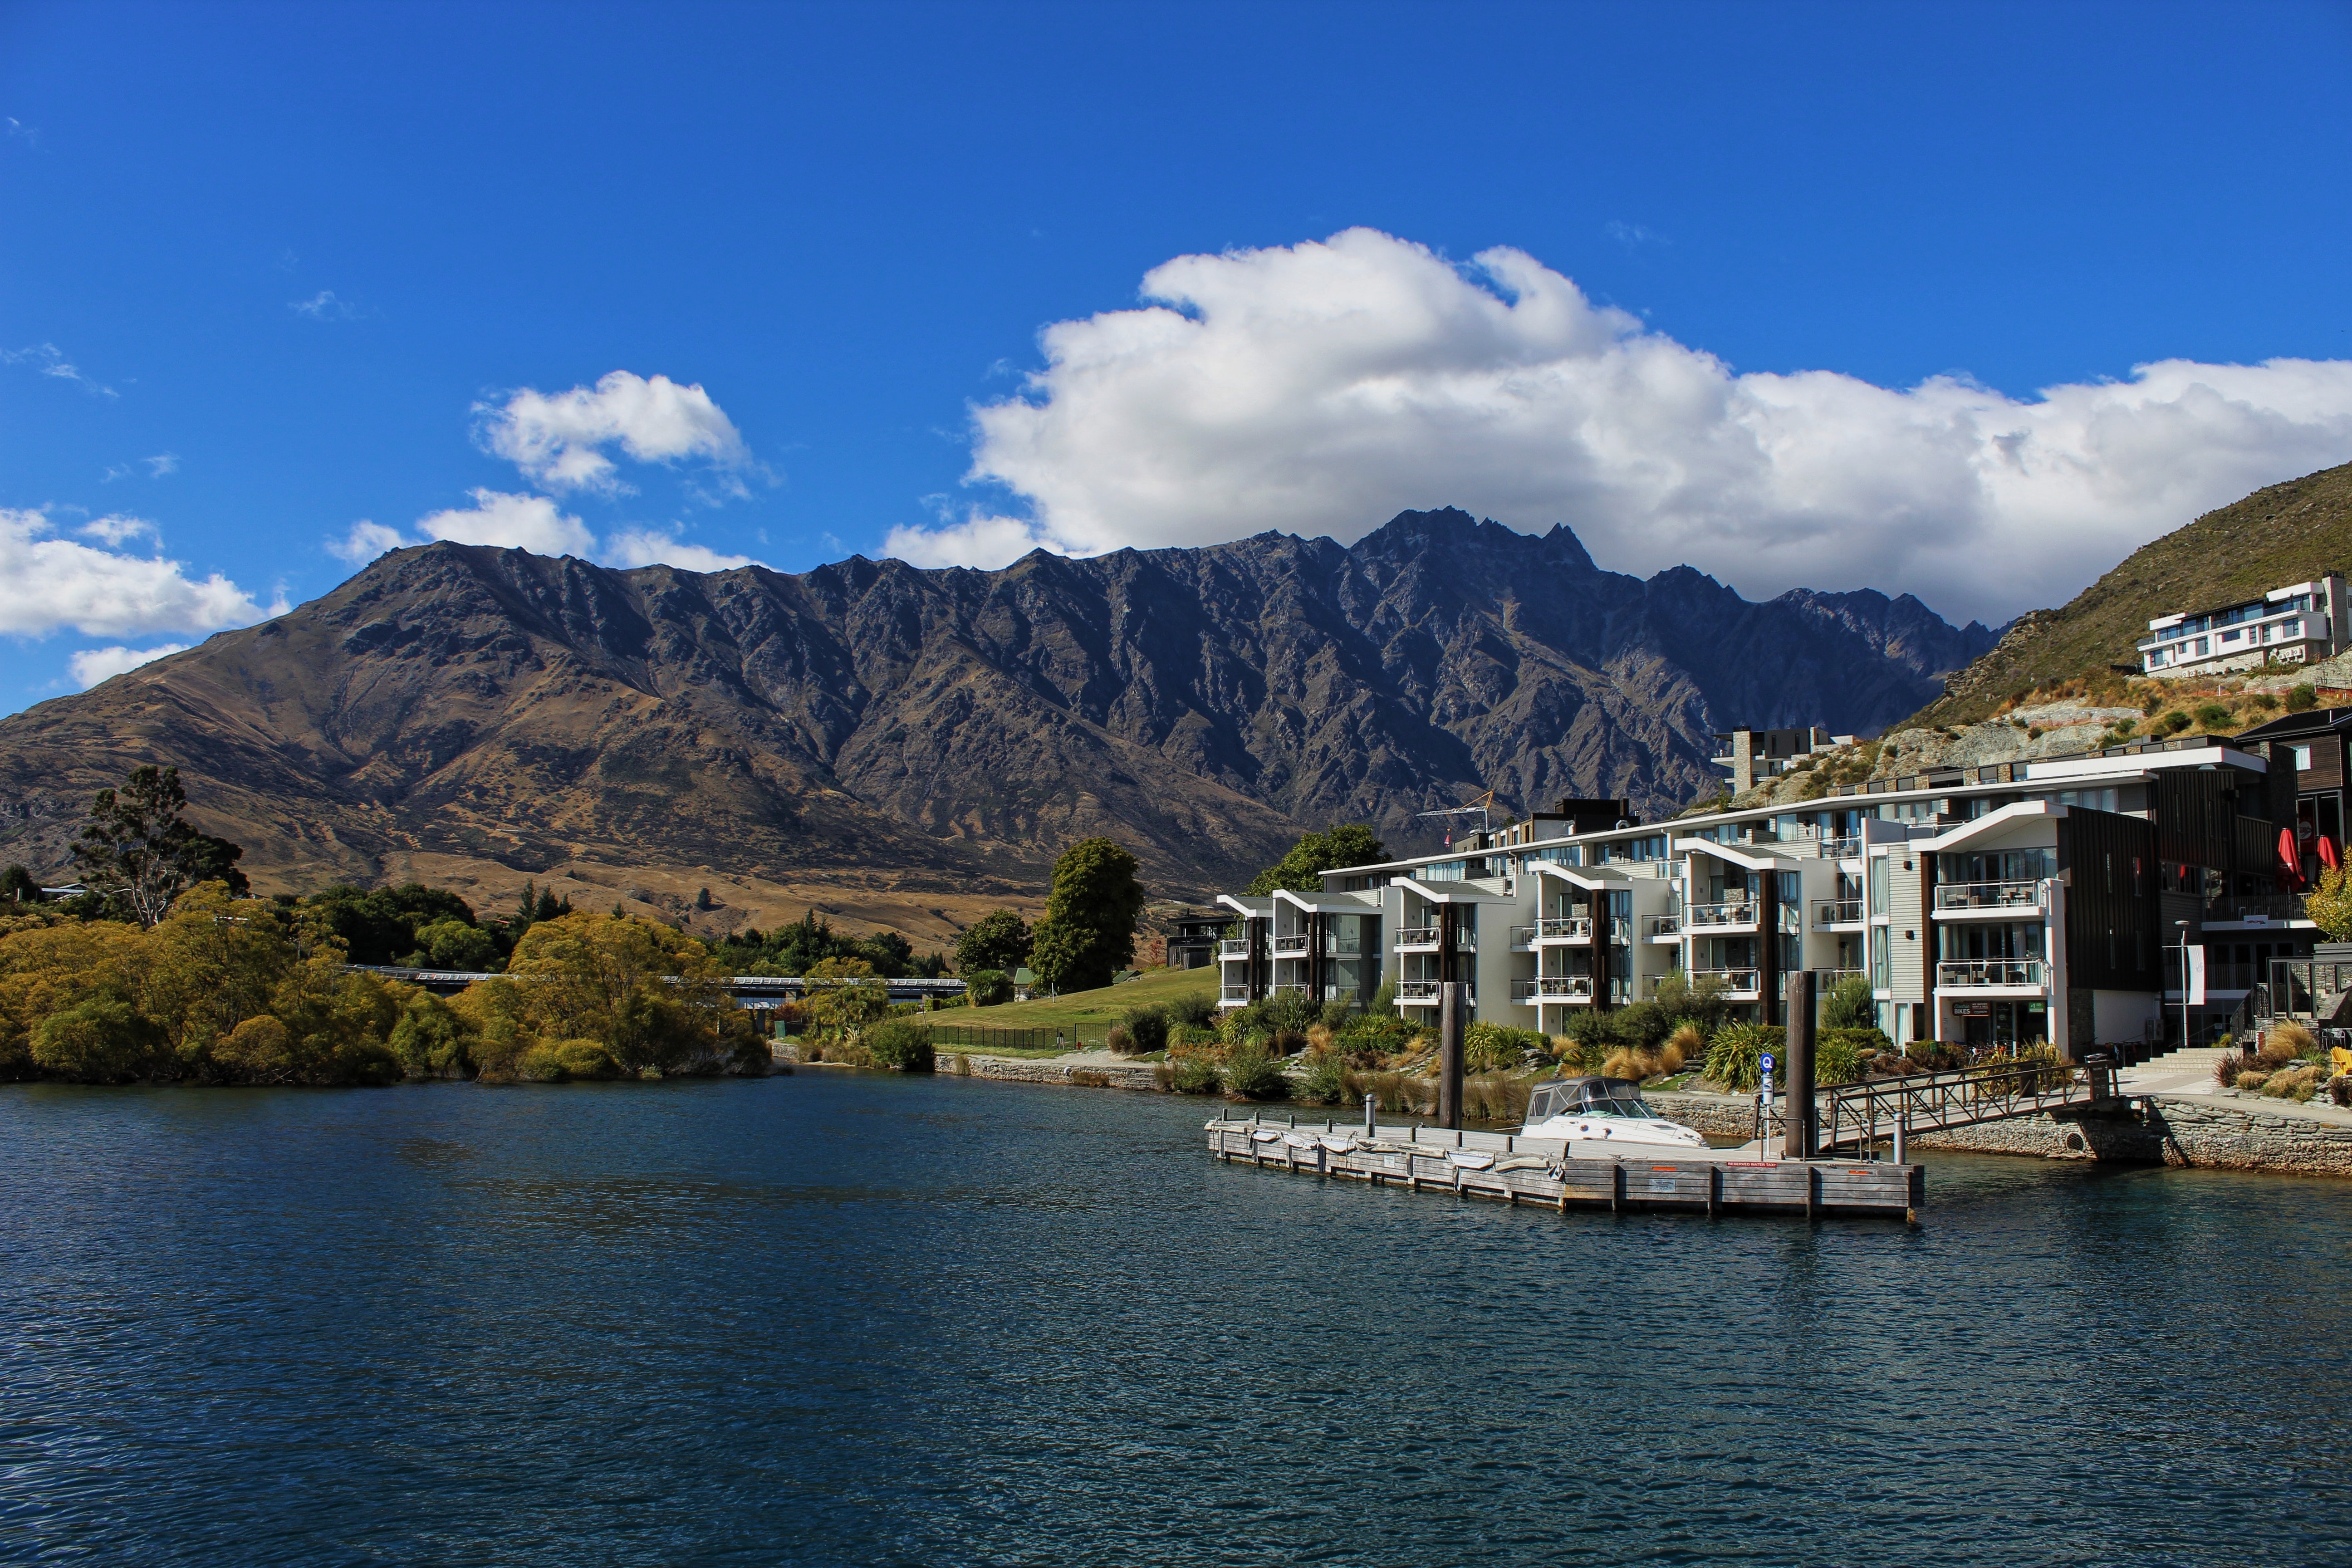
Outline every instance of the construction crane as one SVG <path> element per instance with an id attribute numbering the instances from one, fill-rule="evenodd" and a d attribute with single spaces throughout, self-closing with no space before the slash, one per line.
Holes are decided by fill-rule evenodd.
<path id="1" fill-rule="evenodd" d="M 1490 789 L 1486 794 L 1461 806 L 1435 809 L 1416 814 L 1417 818 L 1449 818 L 1475 814 L 1480 816 L 1481 832 L 1491 830 L 1490 816 L 1495 801 L 1496 790 Z M 1453 827 L 1450 820 L 1446 826 L 1444 844 L 1446 847 L 1451 848 Z"/>

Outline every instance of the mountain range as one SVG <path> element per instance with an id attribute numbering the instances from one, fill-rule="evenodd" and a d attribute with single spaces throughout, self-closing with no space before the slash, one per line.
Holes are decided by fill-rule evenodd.
<path id="1" fill-rule="evenodd" d="M 55 871 L 90 793 L 143 761 L 180 766 L 202 827 L 242 842 L 257 887 L 419 879 L 491 900 L 530 877 L 674 912 L 707 886 L 728 922 L 793 918 L 806 903 L 936 941 L 988 903 L 1034 901 L 1060 847 L 1098 833 L 1134 847 L 1155 893 L 1191 897 L 1247 877 L 1307 828 L 1365 820 L 1398 848 L 1436 847 L 1422 812 L 1495 791 L 1500 812 L 1523 812 L 1561 795 L 1625 795 L 1654 815 L 1717 789 L 1714 735 L 1737 724 L 1870 731 L 1936 700 L 1942 679 L 1995 645 L 1994 628 L 1951 626 L 1911 596 L 1798 590 L 1758 604 L 1689 566 L 1642 579 L 1601 570 L 1567 527 L 1531 536 L 1450 510 L 1403 513 L 1353 544 L 1267 533 L 1215 546 L 1066 558 L 1036 552 L 1000 571 L 930 570 L 856 557 L 802 574 L 609 567 L 446 542 L 392 552 L 317 601 L 0 721 L 0 857 Z"/>

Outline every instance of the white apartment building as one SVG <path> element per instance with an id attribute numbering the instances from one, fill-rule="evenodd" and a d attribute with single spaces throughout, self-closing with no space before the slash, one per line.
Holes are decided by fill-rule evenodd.
<path id="1" fill-rule="evenodd" d="M 2143 674 L 2168 679 L 2218 675 L 2273 666 L 2315 662 L 2345 651 L 2352 630 L 2344 602 L 2344 578 L 2329 573 L 2313 580 L 2273 589 L 2261 598 L 2215 609 L 2160 616 L 2147 622 L 2149 635 L 2139 641 Z"/>
<path id="2" fill-rule="evenodd" d="M 2272 960 L 2309 953 L 2314 929 L 2278 883 L 2277 822 L 2294 820 L 2293 770 L 2273 780 L 2263 751 L 2202 738 L 1850 785 L 1806 805 L 1712 813 L 1651 825 L 1535 822 L 1431 856 L 1327 872 L 1320 891 L 1219 899 L 1234 919 L 1218 948 L 1223 1007 L 1284 993 L 1369 1004 L 1391 975 L 1400 1014 L 1433 1024 L 1442 983 L 1465 982 L 1474 1017 L 1559 1034 L 1580 1010 L 1617 1007 L 1651 995 L 1666 974 L 1713 975 L 1748 1016 L 1780 1023 L 1783 975 L 1811 969 L 1820 991 L 1853 973 L 1869 977 L 1882 1027 L 1899 1044 L 1927 1037 L 1961 1045 L 2140 1043 L 2179 1026 L 2181 944 L 2216 941 L 2244 962 L 2217 966 L 2202 1012 L 2226 1016 Z"/>

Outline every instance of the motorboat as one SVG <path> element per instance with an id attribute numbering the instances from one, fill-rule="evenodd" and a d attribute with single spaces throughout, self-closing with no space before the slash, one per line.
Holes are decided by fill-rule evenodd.
<path id="1" fill-rule="evenodd" d="M 1637 1081 L 1595 1075 L 1547 1081 L 1534 1085 L 1520 1136 L 1654 1149 L 1692 1150 L 1706 1148 L 1703 1136 L 1696 1130 L 1666 1119 L 1642 1099 Z"/>

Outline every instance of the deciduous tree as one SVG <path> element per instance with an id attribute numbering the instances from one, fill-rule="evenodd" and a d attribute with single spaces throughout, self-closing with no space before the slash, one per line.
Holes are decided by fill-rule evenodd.
<path id="1" fill-rule="evenodd" d="M 1029 926 L 1015 910 L 1002 908 L 986 914 L 959 935 L 954 948 L 957 972 L 968 977 L 979 971 L 994 970 L 1009 973 L 1029 962 L 1034 941 Z"/>
<path id="2" fill-rule="evenodd" d="M 1113 973 L 1132 963 L 1134 928 L 1147 900 L 1133 855 L 1108 838 L 1090 838 L 1073 846 L 1057 859 L 1045 913 L 1035 929 L 1030 967 L 1056 992 L 1091 989 L 1109 984 Z"/>

